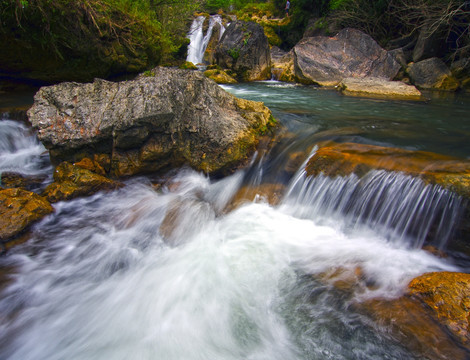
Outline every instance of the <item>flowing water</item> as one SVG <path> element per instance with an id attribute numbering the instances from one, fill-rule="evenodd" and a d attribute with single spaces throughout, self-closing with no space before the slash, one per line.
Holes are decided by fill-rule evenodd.
<path id="1" fill-rule="evenodd" d="M 126 187 L 110 193 L 54 204 L 55 212 L 34 226 L 30 241 L 0 258 L 2 277 L 0 299 L 0 359 L 270 359 L 421 359 L 421 354 L 412 352 L 395 336 L 357 309 L 357 305 L 373 298 L 393 298 L 400 295 L 412 278 L 429 271 L 468 271 L 467 263 L 456 257 L 439 258 L 420 248 L 426 240 L 445 250 L 446 243 L 454 241 L 453 232 L 463 205 L 459 197 L 398 173 L 371 172 L 366 178 L 306 178 L 301 162 L 307 160 L 317 141 L 328 139 L 366 143 L 432 151 L 467 158 L 470 154 L 468 113 L 470 106 L 469 97 L 435 98 L 426 103 L 380 101 L 341 97 L 336 92 L 272 82 L 224 87 L 239 96 L 264 101 L 291 134 L 267 152 L 256 154 L 250 165 L 223 179 L 213 179 L 185 168 L 166 175 L 157 186 L 145 177 L 129 180 Z M 16 164 L 27 171 L 49 171 L 37 158 L 42 150 L 34 138 L 28 145 L 10 145 L 25 140 L 23 125 L 5 119 L 0 121 L 2 131 L 0 149 L 6 163 L 22 146 L 31 152 Z M 269 205 L 262 196 L 254 196 L 238 207 L 233 206 L 232 199 L 241 189 L 272 184 L 286 187 L 278 205 Z M 334 271 L 348 275 L 360 272 L 360 278 L 342 290 L 325 279 Z M 304 154 L 294 169 L 287 166 L 293 154 Z"/>
<path id="2" fill-rule="evenodd" d="M 208 27 L 204 35 L 204 29 L 203 27 L 206 20 L 206 16 L 199 16 L 193 20 L 188 36 L 190 43 L 188 49 L 187 61 L 196 64 L 200 64 L 204 62 L 204 53 L 209 43 L 212 36 L 213 30 L 216 25 L 220 27 L 219 36 L 219 41 L 222 36 L 225 30 L 224 26 L 222 24 L 222 19 L 220 15 L 214 15 L 209 18 L 208 23 Z"/>

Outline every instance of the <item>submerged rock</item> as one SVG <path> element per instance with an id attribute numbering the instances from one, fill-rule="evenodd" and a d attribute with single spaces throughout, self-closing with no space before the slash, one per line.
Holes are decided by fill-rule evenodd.
<path id="1" fill-rule="evenodd" d="M 225 211 L 231 211 L 239 207 L 244 204 L 254 202 L 266 202 L 271 205 L 275 205 L 279 204 L 286 189 L 285 185 L 281 184 L 271 184 L 267 183 L 256 186 L 245 186 L 240 188 L 226 208 Z"/>
<path id="2" fill-rule="evenodd" d="M 82 160 L 79 164 L 75 165 L 65 162 L 61 163 L 56 169 L 54 175 L 54 182 L 45 188 L 43 195 L 51 202 L 56 202 L 64 200 L 69 200 L 78 197 L 91 195 L 99 191 L 106 190 L 115 190 L 123 185 L 82 167 L 90 162 Z"/>
<path id="3" fill-rule="evenodd" d="M 321 173 L 330 176 L 346 176 L 353 173 L 361 177 L 372 169 L 391 171 L 397 171 L 420 178 L 427 182 L 439 185 L 470 199 L 470 161 L 423 151 L 414 151 L 370 145 L 353 143 L 326 143 L 318 149 L 308 162 L 306 167 L 307 175 L 317 175 Z"/>
<path id="4" fill-rule="evenodd" d="M 295 75 L 298 81 L 307 84 L 317 84 L 325 86 L 335 86 L 344 78 L 351 77 L 378 77 L 390 80 L 396 76 L 400 68 L 399 64 L 392 55 L 378 45 L 370 36 L 356 29 L 343 29 L 334 37 L 319 36 L 302 39 L 294 48 Z"/>
<path id="5" fill-rule="evenodd" d="M 379 328 L 408 349 L 419 358 L 438 360 L 463 360 L 468 359 L 469 351 L 464 349 L 459 346 L 458 342 L 449 335 L 422 306 L 418 301 L 407 296 L 403 296 L 397 299 L 385 300 L 387 299 L 374 299 L 353 305 L 359 312 L 364 313 L 371 317 Z"/>
<path id="6" fill-rule="evenodd" d="M 128 176 L 141 173 L 148 173 L 186 164 L 195 169 L 211 173 L 229 171 L 247 159 L 256 147 L 259 135 L 275 125 L 275 121 L 269 109 L 261 103 L 236 98 L 222 89 L 214 82 L 208 79 L 200 72 L 167 68 L 157 68 L 135 80 L 116 83 L 100 80 L 85 84 L 65 83 L 41 88 L 35 96 L 34 104 L 27 114 L 40 139 L 49 151 L 53 162 L 78 161 L 85 157 L 95 158 L 113 176 Z"/>
<path id="7" fill-rule="evenodd" d="M 15 188 L 17 189 L 4 189 L 0 190 L 0 242 L 4 243 L 11 240 L 25 231 L 35 222 L 47 215 L 53 212 L 53 208 L 47 200 L 40 196 L 32 192 L 26 190 Z"/>
<path id="8" fill-rule="evenodd" d="M 346 95 L 377 98 L 385 98 L 407 100 L 421 100 L 422 96 L 421 92 L 411 85 L 408 85 L 399 81 L 389 81 L 384 79 L 371 77 L 364 78 L 347 78 L 342 80 L 338 86 L 341 92 Z"/>
<path id="9" fill-rule="evenodd" d="M 441 324 L 445 326 L 447 330 L 455 336 L 462 344 L 466 346 L 470 345 L 470 274 L 451 272 L 434 272 L 425 274 L 412 280 L 409 285 L 408 295 L 426 305 L 429 314 Z"/>
<path id="10" fill-rule="evenodd" d="M 21 174 L 13 172 L 4 172 L 0 174 L 0 186 L 3 186 L 5 188 L 22 188 L 31 191 L 41 188 L 43 184 L 47 179 L 47 175 L 29 175 Z"/>
<path id="11" fill-rule="evenodd" d="M 271 79 L 271 61 L 269 44 L 261 26 L 253 22 L 236 21 L 231 23 L 224 33 L 215 51 L 215 63 L 223 68 L 233 70 L 237 75 L 237 80 L 244 81 L 266 80 Z"/>

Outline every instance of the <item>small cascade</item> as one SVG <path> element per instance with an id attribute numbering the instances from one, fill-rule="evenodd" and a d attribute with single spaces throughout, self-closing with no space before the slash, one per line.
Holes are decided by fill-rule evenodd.
<path id="1" fill-rule="evenodd" d="M 292 182 L 284 201 L 290 208 L 294 209 L 296 216 L 330 224 L 331 222 L 340 223 L 345 230 L 360 230 L 365 226 L 376 230 L 396 245 L 421 248 L 426 240 L 440 249 L 444 248 L 454 231 L 462 215 L 463 199 L 454 193 L 435 185 L 428 185 L 420 179 L 399 173 L 380 171 L 372 171 L 363 178 L 359 178 L 354 174 L 347 177 L 340 177 L 332 178 L 322 175 L 307 178 L 304 170 L 299 172 Z"/>
<path id="2" fill-rule="evenodd" d="M 16 121 L 8 120 L 7 114 L 3 114 L 0 123 L 0 175 L 4 172 L 12 172 L 24 175 L 40 175 L 49 176 L 52 170 L 45 147 L 41 144 L 32 130 L 20 122 Z"/>
<path id="3" fill-rule="evenodd" d="M 193 20 L 191 27 L 188 37 L 190 39 L 190 43 L 188 47 L 188 52 L 187 61 L 194 64 L 198 64 L 203 63 L 204 59 L 204 53 L 206 50 L 213 34 L 214 26 L 218 25 L 220 26 L 219 39 L 221 38 L 225 30 L 224 26 L 222 24 L 222 19 L 220 15 L 214 15 L 209 18 L 209 23 L 208 28 L 205 35 L 203 31 L 203 26 L 206 18 L 202 15 Z"/>

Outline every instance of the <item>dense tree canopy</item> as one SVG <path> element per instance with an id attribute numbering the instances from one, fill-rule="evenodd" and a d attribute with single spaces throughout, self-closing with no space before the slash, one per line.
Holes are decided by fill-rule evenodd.
<path id="1" fill-rule="evenodd" d="M 4 48 L 0 53 L 0 73 L 16 74 L 52 80 L 73 79 L 86 81 L 96 77 L 108 77 L 116 74 L 141 71 L 157 64 L 172 64 L 177 58 L 184 59 L 187 43 L 186 34 L 195 11 L 234 13 L 243 18 L 248 18 L 256 11 L 258 17 L 266 16 L 284 17 L 285 0 L 72 0 L 0 0 L 0 40 Z M 276 44 L 287 50 L 295 45 L 302 37 L 307 25 L 325 33 L 345 27 L 354 27 L 369 34 L 385 47 L 394 47 L 398 38 L 416 42 L 417 37 L 434 38 L 442 43 L 447 61 L 470 56 L 470 0 L 291 0 L 291 12 L 289 20 L 270 29 L 276 36 Z"/>
<path id="2" fill-rule="evenodd" d="M 0 51 L 0 71 L 12 74 L 28 73 L 36 78 L 89 80 L 96 76 L 105 77 L 121 73 L 141 71 L 153 65 L 171 60 L 185 42 L 186 22 L 198 6 L 198 2 L 186 0 L 73 0 L 0 0 L 0 39 L 3 45 L 9 51 Z"/>

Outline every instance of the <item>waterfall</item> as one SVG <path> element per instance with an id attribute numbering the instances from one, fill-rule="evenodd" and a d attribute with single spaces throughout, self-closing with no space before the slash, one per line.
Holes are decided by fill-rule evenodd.
<path id="1" fill-rule="evenodd" d="M 26 126 L 20 122 L 6 119 L 0 120 L 0 174 L 3 172 L 13 172 L 25 175 L 48 175 L 52 170 L 45 147 L 38 140 L 35 134 Z"/>
<path id="2" fill-rule="evenodd" d="M 420 179 L 400 173 L 381 171 L 372 171 L 363 178 L 359 178 L 353 174 L 346 177 L 338 177 L 332 178 L 322 175 L 314 177 L 306 177 L 306 171 L 302 168 L 292 182 L 287 195 L 284 201 L 295 209 L 295 215 L 304 218 L 321 219 L 326 222 L 341 222 L 344 229 L 356 229 L 366 227 L 377 229 L 392 242 L 414 248 L 421 248 L 426 240 L 441 249 L 445 247 L 461 217 L 463 206 L 463 198 L 437 185 L 427 185 Z"/>
<path id="3" fill-rule="evenodd" d="M 470 351 L 419 323 L 416 334 L 429 336 L 424 343 L 414 334 L 415 328 L 401 326 L 399 321 L 374 320 L 374 302 L 401 296 L 413 278 L 432 271 L 470 271 L 468 256 L 452 251 L 446 259 L 421 248 L 425 241 L 445 250 L 446 241 L 460 240 L 452 232 L 458 225 L 462 209 L 468 209 L 465 198 L 400 172 L 372 171 L 362 178 L 352 175 L 344 177 L 306 176 L 305 168 L 311 147 L 320 140 L 377 142 L 412 147 L 438 146 L 468 157 L 470 150 L 467 139 L 469 102 L 443 104 L 378 101 L 342 97 L 335 91 L 265 81 L 223 86 L 239 96 L 265 102 L 285 129 L 271 146 L 260 146 L 248 165 L 225 177 L 212 177 L 185 167 L 164 174 L 120 179 L 126 185 L 113 191 L 54 203 L 54 212 L 33 225 L 26 241 L 0 257 L 0 359 L 11 360 L 155 360 L 197 360 L 206 359 L 229 360 L 332 360 L 453 358 L 466 360 Z M 44 148 L 26 124 L 6 118 L 0 120 L 0 172 L 52 175 L 53 171 Z M 192 32 L 202 48 L 205 38 L 200 17 Z M 421 312 L 399 305 L 412 324 Z M 263 190 L 277 192 L 280 203 L 267 203 Z M 450 351 L 463 351 L 465 356 L 453 356 Z M 385 302 L 385 311 L 396 311 Z M 434 344 L 438 351 L 426 352 Z"/>
<path id="4" fill-rule="evenodd" d="M 214 15 L 209 18 L 209 24 L 205 36 L 203 32 L 203 27 L 205 20 L 205 16 L 201 15 L 194 19 L 187 37 L 190 39 L 190 43 L 188 47 L 188 52 L 187 61 L 194 64 L 198 64 L 203 63 L 204 53 L 206 50 L 213 33 L 214 26 L 218 25 L 220 26 L 219 41 L 222 36 L 225 30 L 224 26 L 222 24 L 222 19 L 220 15 Z"/>

